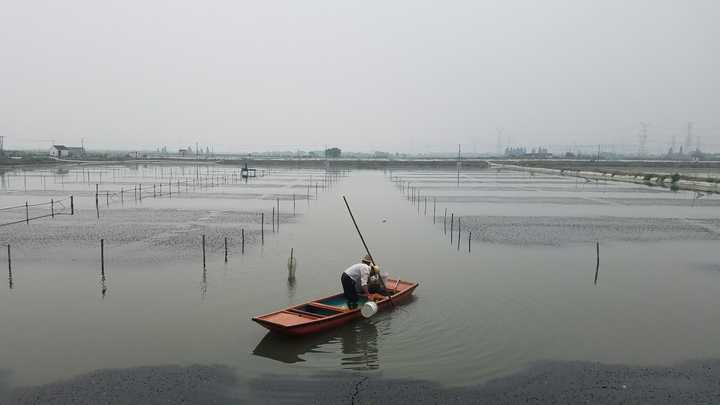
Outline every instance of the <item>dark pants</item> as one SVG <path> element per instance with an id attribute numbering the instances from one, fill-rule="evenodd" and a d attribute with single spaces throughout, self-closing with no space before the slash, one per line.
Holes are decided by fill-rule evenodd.
<path id="1" fill-rule="evenodd" d="M 358 296 L 355 283 L 346 273 L 342 273 L 341 278 L 341 282 L 343 289 L 343 293 L 348 303 L 348 308 L 352 309 L 357 308 Z"/>

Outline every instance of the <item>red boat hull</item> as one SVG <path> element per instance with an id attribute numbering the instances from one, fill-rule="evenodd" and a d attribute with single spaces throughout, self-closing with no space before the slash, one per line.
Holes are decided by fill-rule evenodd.
<path id="1" fill-rule="evenodd" d="M 256 322 L 269 330 L 296 336 L 318 333 L 335 328 L 362 317 L 359 308 L 351 310 L 346 308 L 342 294 L 338 294 L 291 307 L 282 310 L 251 318 Z M 410 299 L 418 283 L 395 280 L 388 280 L 385 285 L 392 288 L 393 294 L 375 302 L 378 306 L 378 312 L 403 303 Z"/>

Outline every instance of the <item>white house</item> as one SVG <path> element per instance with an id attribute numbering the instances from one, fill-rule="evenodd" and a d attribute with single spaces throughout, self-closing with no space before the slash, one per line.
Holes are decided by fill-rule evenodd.
<path id="1" fill-rule="evenodd" d="M 61 158 L 76 158 L 85 156 L 85 151 L 83 147 L 68 147 L 64 145 L 53 145 L 49 153 L 50 157 Z"/>

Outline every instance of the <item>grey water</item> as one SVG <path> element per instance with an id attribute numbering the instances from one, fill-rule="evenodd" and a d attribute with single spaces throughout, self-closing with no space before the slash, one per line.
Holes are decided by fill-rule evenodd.
<path id="1" fill-rule="evenodd" d="M 227 365 L 248 377 L 269 374 L 306 375 L 331 372 L 354 372 L 421 379 L 459 387 L 514 372 L 537 360 L 587 360 L 637 365 L 659 365 L 690 359 L 720 356 L 720 312 L 714 307 L 720 292 L 720 259 L 717 248 L 720 237 L 720 198 L 711 195 L 695 202 L 693 194 L 620 183 L 584 183 L 572 178 L 490 170 L 455 171 L 429 170 L 327 172 L 323 170 L 275 169 L 246 182 L 233 177 L 239 168 L 218 166 L 114 166 L 5 172 L 1 176 L 0 208 L 75 195 L 76 216 L 62 215 L 0 228 L 0 244 L 12 244 L 12 270 L 0 292 L 0 366 L 10 386 L 45 384 L 101 369 L 167 365 Z M 365 253 L 341 199 L 347 196 L 374 257 L 390 276 L 421 283 L 411 303 L 321 335 L 298 339 L 273 335 L 251 321 L 250 317 L 340 291 L 339 274 Z M 211 188 L 181 189 L 171 196 L 118 199 L 118 189 L 209 177 L 224 178 Z M 448 234 L 450 213 L 461 219 L 460 250 Z M 420 205 L 413 205 L 401 191 L 401 180 L 420 190 Z M 113 195 L 109 203 L 101 200 L 99 220 L 95 212 L 94 184 Z M 291 247 L 297 260 L 296 280 L 288 281 L 287 262 Z M 0 224 L 25 215 L 24 208 L 0 212 Z M 270 215 L 280 198 L 280 229 L 273 232 Z M 99 239 L 105 239 L 105 272 L 100 274 Z M 207 266 L 203 270 L 200 239 L 207 235 Z M 596 241 L 600 243 L 600 270 L 595 285 Z M 224 263 L 223 240 L 229 239 L 229 259 Z M 260 212 L 265 213 L 264 240 L 261 244 Z M 241 229 L 246 235 L 245 255 L 240 252 Z M 468 231 L 472 232 L 471 249 L 468 253 Z M 0 249 L 0 262 L 5 263 L 5 251 Z"/>

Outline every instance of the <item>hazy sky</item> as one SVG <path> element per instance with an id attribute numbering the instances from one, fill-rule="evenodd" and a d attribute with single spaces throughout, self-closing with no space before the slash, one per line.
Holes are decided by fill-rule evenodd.
<path id="1" fill-rule="evenodd" d="M 325 144 L 353 150 L 449 151 L 461 142 L 466 150 L 495 151 L 500 127 L 503 145 L 623 145 L 636 151 L 640 122 L 648 122 L 648 150 L 667 148 L 674 134 L 681 143 L 690 120 L 706 148 L 720 150 L 720 1 L 603 0 L 531 1 L 198 1 L 6 0 L 0 7 L 0 131 L 9 146 L 47 146 L 51 141 L 78 145 L 82 136 L 89 148 L 152 148 L 166 144 L 171 149 L 200 142 L 225 151 L 320 148 Z"/>

